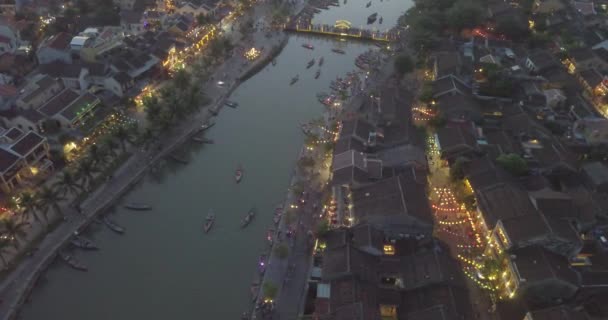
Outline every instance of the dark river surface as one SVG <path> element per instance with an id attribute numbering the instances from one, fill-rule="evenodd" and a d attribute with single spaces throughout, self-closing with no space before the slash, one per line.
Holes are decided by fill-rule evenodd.
<path id="1" fill-rule="evenodd" d="M 60 263 L 55 263 L 43 277 L 22 311 L 21 318 L 28 320 L 46 319 L 59 320 L 99 320 L 236 319 L 247 309 L 250 297 L 249 287 L 255 273 L 258 256 L 266 248 L 265 233 L 272 223 L 273 207 L 284 198 L 303 138 L 299 124 L 321 116 L 324 107 L 316 100 L 316 92 L 328 91 L 330 81 L 355 69 L 354 60 L 357 55 L 369 49 L 371 44 L 314 37 L 292 36 L 274 66 L 270 65 L 239 87 L 230 98 L 240 104 L 239 108 L 223 110 L 207 136 L 216 141 L 214 145 L 187 147 L 190 161 L 188 165 L 167 164 L 159 173 L 151 174 L 125 197 L 124 202 L 143 202 L 154 206 L 150 212 L 133 212 L 119 208 L 110 217 L 128 230 L 124 236 L 117 235 L 103 226 L 94 227 L 89 235 L 102 250 L 95 252 L 76 252 L 76 257 L 90 268 L 88 273 L 75 271 Z M 313 22 L 331 24 L 340 19 L 350 20 L 353 27 L 365 26 L 367 16 L 375 11 L 384 18 L 384 23 L 373 27 L 385 30 L 395 24 L 398 17 L 411 6 L 411 0 L 375 0 L 370 8 L 365 8 L 366 0 L 348 0 L 347 4 L 318 14 Z M 210 207 L 216 212 L 216 224 L 209 234 L 203 235 L 201 225 Z M 258 215 L 251 225 L 242 231 L 238 224 L 252 205 L 258 208 Z M 314 74 L 317 67 L 306 70 L 306 62 L 322 55 L 325 59 L 321 77 L 315 81 Z M 234 170 L 240 164 L 246 169 L 243 181 L 238 185 L 234 183 Z M 301 81 L 289 87 L 289 80 L 298 73 Z M 338 55 L 330 51 L 337 46 L 348 54 Z M 311 43 L 315 50 L 301 48 L 302 43 Z"/>

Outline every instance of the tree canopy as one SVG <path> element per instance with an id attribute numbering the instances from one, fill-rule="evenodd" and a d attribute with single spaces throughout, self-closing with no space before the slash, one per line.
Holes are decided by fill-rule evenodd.
<path id="1" fill-rule="evenodd" d="M 459 0 L 449 9 L 447 10 L 446 15 L 448 26 L 455 30 L 460 30 L 466 28 L 474 27 L 480 23 L 482 18 L 482 12 L 480 4 L 475 3 L 469 0 Z"/>
<path id="2" fill-rule="evenodd" d="M 407 73 L 409 73 L 413 71 L 414 65 L 413 61 L 410 56 L 405 54 L 401 54 L 396 58 L 395 63 L 395 68 L 398 74 L 403 75 Z"/>
<path id="3" fill-rule="evenodd" d="M 499 156 L 496 160 L 498 164 L 510 173 L 517 176 L 523 175 L 528 172 L 528 167 L 526 161 L 520 156 L 516 154 L 510 153 L 512 154 L 504 154 Z"/>

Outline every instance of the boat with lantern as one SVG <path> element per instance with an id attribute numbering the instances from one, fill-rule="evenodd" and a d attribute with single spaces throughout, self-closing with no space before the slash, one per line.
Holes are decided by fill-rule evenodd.
<path id="1" fill-rule="evenodd" d="M 315 59 L 313 57 L 313 59 L 309 61 L 306 68 L 308 69 L 312 67 L 315 63 Z"/>
<path id="2" fill-rule="evenodd" d="M 235 175 L 235 179 L 236 183 L 240 183 L 243 177 L 243 170 L 241 165 L 239 165 L 236 170 Z"/>
<path id="3" fill-rule="evenodd" d="M 204 227 L 204 232 L 207 233 L 209 232 L 213 225 L 214 224 L 215 216 L 213 212 L 214 211 L 210 209 L 208 214 L 205 220 Z"/>
<path id="4" fill-rule="evenodd" d="M 241 223 L 241 228 L 244 228 L 248 226 L 251 222 L 255 216 L 255 208 L 251 208 Z"/>
<path id="5" fill-rule="evenodd" d="M 314 50 L 314 46 L 310 44 L 306 43 L 307 44 L 303 44 L 302 47 L 303 47 L 310 50 Z"/>
<path id="6" fill-rule="evenodd" d="M 236 108 L 240 105 L 238 103 L 233 101 L 227 100 L 223 103 L 227 106 L 232 108 Z"/>
<path id="7" fill-rule="evenodd" d="M 260 274 L 264 274 L 266 269 L 267 262 L 266 261 L 266 254 L 261 254 L 259 258 L 259 270 Z"/>

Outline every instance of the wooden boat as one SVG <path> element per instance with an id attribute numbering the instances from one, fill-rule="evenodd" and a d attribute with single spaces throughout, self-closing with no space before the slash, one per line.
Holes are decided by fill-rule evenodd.
<path id="1" fill-rule="evenodd" d="M 188 164 L 189 162 L 188 160 L 183 158 L 176 155 L 170 155 L 170 158 L 176 162 L 183 164 Z"/>
<path id="2" fill-rule="evenodd" d="M 245 217 L 242 221 L 241 226 L 243 228 L 247 227 L 251 222 L 255 216 L 255 209 L 253 208 L 251 208 Z"/>
<path id="3" fill-rule="evenodd" d="M 275 231 L 274 229 L 269 229 L 267 232 L 267 240 L 271 246 L 273 244 Z"/>
<path id="4" fill-rule="evenodd" d="M 371 1 L 366 4 L 366 8 L 369 8 L 371 6 L 372 2 Z"/>
<path id="5" fill-rule="evenodd" d="M 345 54 L 345 51 L 341 49 L 333 48 L 335 49 L 331 49 L 334 53 L 343 54 Z"/>
<path id="6" fill-rule="evenodd" d="M 313 57 L 313 59 L 309 61 L 306 68 L 308 69 L 312 67 L 315 63 L 315 59 Z"/>
<path id="7" fill-rule="evenodd" d="M 204 232 L 207 233 L 209 232 L 213 225 L 214 224 L 215 216 L 212 210 L 210 210 L 205 220 L 204 227 Z"/>
<path id="8" fill-rule="evenodd" d="M 319 63 L 318 64 L 320 68 L 324 63 L 324 57 L 321 57 L 319 60 Z"/>
<path id="9" fill-rule="evenodd" d="M 131 210 L 142 211 L 149 210 L 153 209 L 149 205 L 141 203 L 127 203 L 129 204 L 125 204 L 124 207 Z"/>
<path id="10" fill-rule="evenodd" d="M 234 108 L 238 107 L 239 104 L 237 102 L 226 100 L 224 104 L 229 107 Z"/>
<path id="11" fill-rule="evenodd" d="M 240 183 L 243 177 L 243 170 L 241 165 L 239 165 L 235 173 L 235 179 L 236 183 Z"/>
<path id="12" fill-rule="evenodd" d="M 314 46 L 311 46 L 313 45 L 306 43 L 308 44 L 303 44 L 302 47 L 303 47 L 310 50 L 314 50 Z"/>
<path id="13" fill-rule="evenodd" d="M 96 250 L 100 249 L 90 240 L 79 236 L 74 236 L 70 241 L 71 244 L 76 247 L 86 250 Z"/>
<path id="14" fill-rule="evenodd" d="M 260 274 L 264 274 L 265 272 L 267 263 L 266 262 L 266 254 L 261 254 L 259 258 L 259 270 Z"/>
<path id="15" fill-rule="evenodd" d="M 83 271 L 88 271 L 88 269 L 86 266 L 75 259 L 70 255 L 66 253 L 60 251 L 59 256 L 66 264 L 67 264 L 72 268 L 76 270 Z"/>
<path id="16" fill-rule="evenodd" d="M 283 209 L 282 205 L 278 205 L 275 209 L 273 220 L 273 221 L 277 226 L 279 224 L 283 213 Z"/>
<path id="17" fill-rule="evenodd" d="M 315 79 L 318 79 L 320 76 L 321 72 L 320 68 L 315 74 Z"/>
<path id="18" fill-rule="evenodd" d="M 383 17 L 380 17 L 379 22 L 379 24 L 382 24 L 383 22 Z"/>
<path id="19" fill-rule="evenodd" d="M 206 138 L 203 138 L 193 137 L 192 140 L 199 143 L 206 144 L 214 144 L 214 140 Z"/>
<path id="20" fill-rule="evenodd" d="M 374 13 L 369 16 L 368 16 L 367 20 L 367 24 L 372 24 L 376 21 L 378 14 L 379 13 Z"/>
<path id="21" fill-rule="evenodd" d="M 214 126 L 215 124 L 215 122 L 211 121 L 208 121 L 204 122 L 201 126 L 199 130 L 202 131 L 204 131 Z"/>
<path id="22" fill-rule="evenodd" d="M 111 230 L 119 234 L 123 234 L 125 232 L 125 228 L 120 226 L 111 220 L 107 217 L 103 217 L 102 222 Z"/>
<path id="23" fill-rule="evenodd" d="M 291 85 L 295 84 L 299 79 L 299 75 L 297 75 L 291 80 L 290 85 Z"/>

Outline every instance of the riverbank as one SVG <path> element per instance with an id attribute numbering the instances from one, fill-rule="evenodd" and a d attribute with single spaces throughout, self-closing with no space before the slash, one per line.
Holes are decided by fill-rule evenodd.
<path id="1" fill-rule="evenodd" d="M 231 84 L 227 87 L 218 89 L 208 93 L 214 103 L 201 109 L 200 112 L 190 117 L 190 120 L 170 130 L 161 140 L 159 144 L 147 151 L 141 150 L 136 150 L 131 157 L 117 170 L 112 179 L 102 185 L 81 204 L 82 215 L 72 208 L 65 208 L 65 214 L 71 218 L 51 232 L 39 243 L 37 251 L 30 257 L 25 260 L 10 273 L 0 287 L 0 295 L 2 299 L 0 306 L 0 319 L 14 319 L 20 307 L 31 291 L 40 275 L 56 257 L 57 253 L 69 240 L 74 232 L 85 229 L 94 219 L 98 214 L 114 204 L 142 178 L 157 161 L 169 155 L 173 150 L 189 140 L 192 135 L 197 132 L 203 122 L 207 121 L 213 116 L 209 111 L 212 107 L 219 111 L 228 97 L 240 84 L 239 78 L 244 74 L 256 69 L 261 70 L 260 65 L 265 65 L 270 61 L 265 54 L 242 71 L 241 67 L 246 60 L 239 56 L 231 57 L 214 72 L 216 77 L 223 74 L 232 75 L 224 81 Z M 255 45 L 268 47 L 286 45 L 286 35 L 280 33 L 270 38 L 260 37 L 266 41 Z M 215 83 L 209 82 L 203 88 L 215 88 Z"/>

